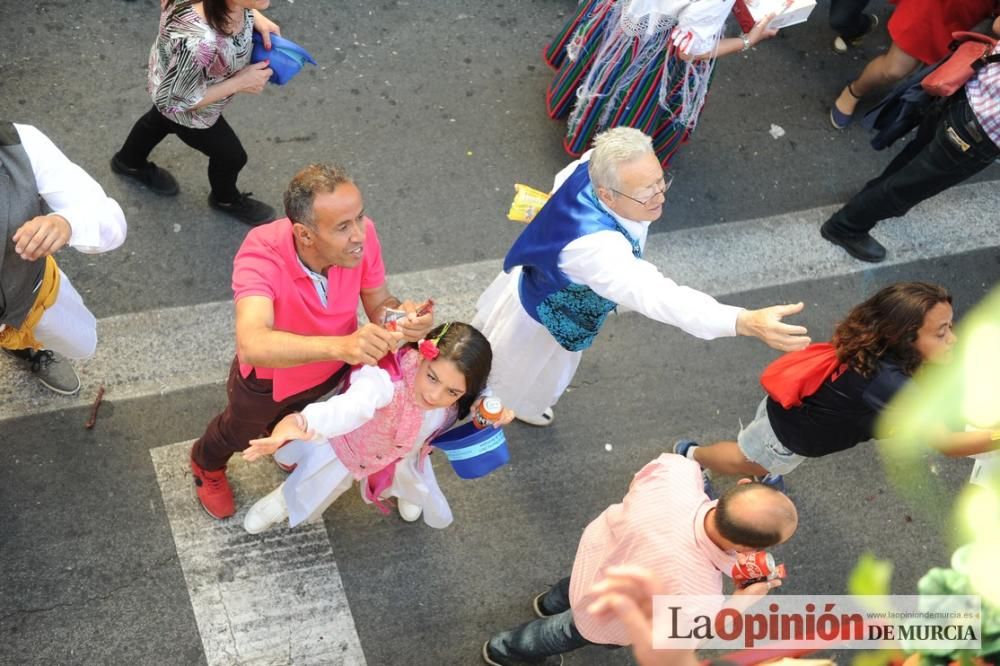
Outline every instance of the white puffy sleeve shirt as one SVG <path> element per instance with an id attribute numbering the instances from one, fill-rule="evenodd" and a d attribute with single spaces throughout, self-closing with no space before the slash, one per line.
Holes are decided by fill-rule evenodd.
<path id="1" fill-rule="evenodd" d="M 363 366 L 352 372 L 350 387 L 343 393 L 331 397 L 324 401 L 313 403 L 303 409 L 302 413 L 308 424 L 307 429 L 316 432 L 316 442 L 354 431 L 374 417 L 375 411 L 388 405 L 393 400 L 394 388 L 388 373 L 379 367 Z"/>
<path id="2" fill-rule="evenodd" d="M 619 231 L 601 231 L 585 235 L 567 244 L 560 255 L 559 267 L 572 282 L 586 285 L 599 295 L 654 320 L 675 326 L 696 337 L 706 339 L 736 335 L 736 319 L 743 308 L 721 304 L 709 295 L 689 287 L 681 286 L 665 276 L 650 262 L 634 257 L 630 243 Z M 644 249 L 649 223 L 631 221 L 611 213 Z M 556 176 L 554 190 L 573 172 L 580 162 L 589 160 L 589 150 L 580 160 L 571 164 Z"/>
<path id="3" fill-rule="evenodd" d="M 80 167 L 68 159 L 46 135 L 31 125 L 14 124 L 31 164 L 39 194 L 53 213 L 61 216 L 67 220 L 71 228 L 69 245 L 84 253 L 102 253 L 119 247 L 125 240 L 127 228 L 125 217 L 118 203 L 107 195 L 99 184 Z"/>

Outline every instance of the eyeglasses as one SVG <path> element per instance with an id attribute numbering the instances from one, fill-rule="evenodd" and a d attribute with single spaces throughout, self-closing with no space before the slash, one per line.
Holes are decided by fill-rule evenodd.
<path id="1" fill-rule="evenodd" d="M 661 194 L 665 194 L 671 187 L 674 177 L 672 173 L 666 172 L 660 182 L 653 185 L 654 193 L 645 199 L 639 199 L 609 187 L 613 192 L 630 200 L 644 207 L 657 196 Z"/>

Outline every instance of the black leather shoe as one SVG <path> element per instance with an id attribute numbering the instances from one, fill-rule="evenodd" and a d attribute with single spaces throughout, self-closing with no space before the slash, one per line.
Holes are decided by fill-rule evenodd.
<path id="1" fill-rule="evenodd" d="M 820 231 L 822 237 L 830 242 L 843 248 L 852 256 L 865 262 L 876 263 L 883 261 L 886 256 L 886 248 L 867 233 L 861 234 L 843 234 L 834 230 L 830 219 L 822 225 Z"/>
<path id="2" fill-rule="evenodd" d="M 167 196 L 176 195 L 179 191 L 179 187 L 176 181 L 168 171 L 157 166 L 152 162 L 147 162 L 145 166 L 138 168 L 130 167 L 120 160 L 117 152 L 112 158 L 110 164 L 112 171 L 140 183 L 156 194 Z"/>
<path id="3" fill-rule="evenodd" d="M 275 209 L 268 205 L 251 197 L 251 191 L 239 195 L 236 201 L 229 203 L 220 202 L 210 193 L 207 201 L 211 207 L 234 217 L 242 222 L 251 226 L 259 226 L 275 220 Z"/>
<path id="4" fill-rule="evenodd" d="M 489 645 L 489 641 L 485 641 L 481 653 L 484 662 L 492 666 L 528 666 L 528 662 L 511 660 L 502 658 L 495 654 Z M 533 664 L 537 664 L 541 666 L 563 666 L 563 659 L 562 655 L 554 655 L 545 658 L 540 662 L 530 662 Z"/>

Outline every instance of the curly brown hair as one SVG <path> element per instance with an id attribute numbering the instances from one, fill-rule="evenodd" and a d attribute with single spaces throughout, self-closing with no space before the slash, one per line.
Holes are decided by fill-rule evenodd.
<path id="1" fill-rule="evenodd" d="M 875 374 L 880 360 L 888 355 L 905 374 L 912 375 L 924 360 L 914 345 L 927 313 L 936 305 L 943 302 L 952 304 L 952 296 L 943 286 L 925 282 L 901 282 L 883 288 L 864 302 L 854 307 L 836 327 L 832 340 L 839 360 L 868 379 Z"/>

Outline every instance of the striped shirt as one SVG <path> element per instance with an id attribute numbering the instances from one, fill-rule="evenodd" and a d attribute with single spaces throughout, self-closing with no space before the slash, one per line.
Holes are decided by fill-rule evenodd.
<path id="1" fill-rule="evenodd" d="M 222 82 L 249 64 L 252 50 L 253 13 L 245 9 L 242 29 L 231 35 L 220 34 L 211 28 L 192 7 L 190 0 L 178 0 L 162 12 L 158 34 L 150 52 L 148 71 L 147 89 L 157 109 L 166 117 L 183 126 L 204 130 L 214 125 L 233 96 L 229 96 L 200 108 L 192 109 L 205 95 L 208 87 Z"/>
<path id="2" fill-rule="evenodd" d="M 736 557 L 717 547 L 707 536 L 704 524 L 706 515 L 716 505 L 704 493 L 701 469 L 697 463 L 671 453 L 664 453 L 636 474 L 623 501 L 609 507 L 585 529 L 578 548 L 570 582 L 570 602 L 576 627 L 585 638 L 596 643 L 629 645 L 626 628 L 615 618 L 599 617 L 587 612 L 587 608 L 597 597 L 589 591 L 602 578 L 606 567 L 626 564 L 646 567 L 665 584 L 665 593 L 679 595 L 718 595 L 720 608 L 724 600 L 722 571 L 730 572 Z"/>
<path id="3" fill-rule="evenodd" d="M 1000 146 L 1000 63 L 987 64 L 982 70 L 966 84 L 968 101 L 980 124 L 995 145 Z M 994 47 L 992 54 L 1000 54 L 1000 42 Z"/>

